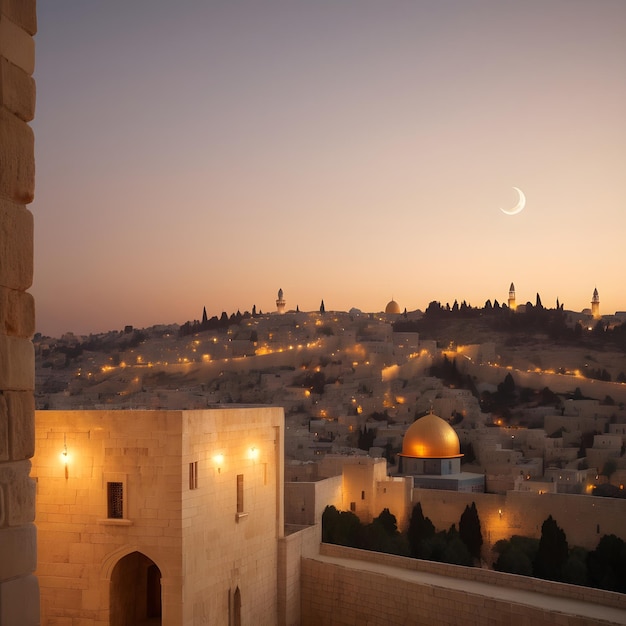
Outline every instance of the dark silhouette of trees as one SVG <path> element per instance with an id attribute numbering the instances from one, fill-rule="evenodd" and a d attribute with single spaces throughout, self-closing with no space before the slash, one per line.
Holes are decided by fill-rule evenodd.
<path id="1" fill-rule="evenodd" d="M 533 576 L 533 564 L 538 550 L 539 540 L 518 535 L 514 535 L 508 540 L 504 539 L 497 542 L 494 547 L 494 551 L 499 555 L 494 565 L 494 570 L 499 571 L 528 576 Z"/>
<path id="2" fill-rule="evenodd" d="M 585 549 L 578 547 L 574 547 L 570 550 L 568 558 L 563 567 L 563 582 L 584 586 L 588 585 L 587 557 L 588 553 Z"/>
<path id="3" fill-rule="evenodd" d="M 453 524 L 450 529 L 446 532 L 437 533 L 437 537 L 441 538 L 443 545 L 443 551 L 437 560 L 443 562 L 457 565 L 468 566 L 473 566 L 473 559 L 467 546 L 461 538 L 459 533 Z"/>
<path id="4" fill-rule="evenodd" d="M 239 310 L 235 313 L 229 315 L 224 311 L 219 318 L 215 316 L 208 318 L 206 311 L 206 307 L 203 307 L 202 321 L 195 320 L 186 322 L 179 328 L 179 336 L 182 337 L 191 335 L 210 330 L 225 330 L 230 326 L 240 324 L 242 320 L 250 318 L 251 314 L 247 311 L 242 314 Z"/>
<path id="5" fill-rule="evenodd" d="M 587 570 L 590 585 L 598 588 L 622 593 L 626 593 L 626 543 L 620 538 L 612 534 L 602 536 L 595 550 L 590 552 L 587 557 Z"/>
<path id="6" fill-rule="evenodd" d="M 413 507 L 410 519 L 407 533 L 410 550 L 410 555 L 415 558 L 429 558 L 430 554 L 427 544 L 435 535 L 435 528 L 430 519 L 424 516 L 421 505 L 418 501 Z"/>
<path id="7" fill-rule="evenodd" d="M 362 525 L 358 517 L 354 513 L 346 511 L 339 511 L 332 505 L 326 507 L 322 515 L 322 542 L 337 544 L 352 547 L 360 547 L 362 535 Z"/>
<path id="8" fill-rule="evenodd" d="M 363 528 L 363 548 L 370 550 L 393 554 L 408 556 L 409 552 L 407 538 L 398 531 L 396 517 L 390 512 L 388 508 L 385 508 L 378 517 L 374 518 L 371 524 L 367 525 Z"/>
<path id="9" fill-rule="evenodd" d="M 459 524 L 459 534 L 460 538 L 467 547 L 471 556 L 476 559 L 480 559 L 480 554 L 483 540 L 480 521 L 475 503 L 476 502 L 472 502 L 471 506 L 467 505 L 461 516 Z"/>
<path id="10" fill-rule="evenodd" d="M 551 515 L 542 523 L 542 530 L 537 553 L 533 565 L 533 571 L 534 575 L 540 578 L 557 581 L 563 580 L 563 568 L 568 558 L 569 553 L 569 549 L 565 533 L 557 524 Z"/>
<path id="11" fill-rule="evenodd" d="M 359 430 L 357 448 L 368 451 L 373 445 L 374 440 L 376 436 L 377 430 L 375 429 L 368 429 L 366 424 Z"/>
<path id="12" fill-rule="evenodd" d="M 613 458 L 608 458 L 605 462 L 603 467 L 600 473 L 604 476 L 609 480 L 613 474 L 617 471 L 617 461 Z"/>

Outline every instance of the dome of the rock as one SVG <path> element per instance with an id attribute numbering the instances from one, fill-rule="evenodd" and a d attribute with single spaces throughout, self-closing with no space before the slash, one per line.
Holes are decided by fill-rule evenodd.
<path id="1" fill-rule="evenodd" d="M 393 299 L 386 305 L 385 312 L 387 314 L 400 314 L 401 312 L 399 304 L 394 300 Z"/>
<path id="2" fill-rule="evenodd" d="M 432 413 L 417 419 L 407 430 L 404 436 L 402 448 L 402 456 L 421 458 L 452 458 L 461 457 L 459 439 L 453 428 L 446 421 Z"/>

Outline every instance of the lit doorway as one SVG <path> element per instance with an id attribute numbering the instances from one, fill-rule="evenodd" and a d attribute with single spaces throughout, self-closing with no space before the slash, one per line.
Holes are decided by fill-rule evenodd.
<path id="1" fill-rule="evenodd" d="M 110 626 L 137 626 L 142 625 L 159 626 L 161 622 L 162 607 L 161 600 L 161 573 L 157 565 L 145 555 L 139 552 L 133 552 L 121 558 L 115 566 L 112 573 L 110 591 Z"/>

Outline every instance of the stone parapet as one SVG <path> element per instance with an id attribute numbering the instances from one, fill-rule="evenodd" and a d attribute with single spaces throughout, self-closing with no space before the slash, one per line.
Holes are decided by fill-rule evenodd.
<path id="1" fill-rule="evenodd" d="M 587 602 L 604 606 L 624 609 L 624 594 L 589 587 L 574 585 L 480 568 L 462 566 L 356 549 L 322 542 L 319 553 L 323 556 L 354 559 L 415 571 L 452 578 L 486 583 L 491 586 L 545 594 L 556 597 Z"/>
<path id="2" fill-rule="evenodd" d="M 302 558 L 301 585 L 302 626 L 326 624 L 405 624 L 429 626 L 433 624 L 493 625 L 528 624 L 559 624 L 565 626 L 626 624 L 626 612 L 621 594 L 600 591 L 602 599 L 598 602 L 587 594 L 587 588 L 570 586 L 579 595 L 564 597 L 555 593 L 556 589 L 547 581 L 533 581 L 539 591 L 513 588 L 511 582 L 499 586 L 480 578 L 483 572 L 480 568 L 465 568 L 441 564 L 444 568 L 436 572 L 422 569 L 424 562 L 415 560 L 417 567 L 411 567 L 407 558 L 362 551 L 348 548 L 328 555 L 322 555 L 328 549 L 323 545 L 319 556 Z M 488 573 L 507 577 L 496 572 Z M 608 604 L 617 600 L 617 605 Z"/>
<path id="3" fill-rule="evenodd" d="M 27 292 L 33 281 L 33 216 L 25 205 L 33 201 L 35 172 L 34 155 L 34 134 L 28 123 L 33 119 L 35 107 L 35 84 L 32 77 L 35 59 L 36 0 L 0 0 L 0 626 L 35 626 L 40 624 L 38 579 L 33 575 L 37 562 L 37 532 L 33 522 L 35 515 L 35 483 L 30 477 L 31 464 L 28 459 L 34 455 L 34 351 L 31 339 L 35 326 L 34 301 Z"/>

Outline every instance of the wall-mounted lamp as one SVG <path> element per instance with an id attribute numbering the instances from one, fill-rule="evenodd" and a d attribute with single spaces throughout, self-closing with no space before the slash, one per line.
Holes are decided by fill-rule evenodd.
<path id="1" fill-rule="evenodd" d="M 249 458 L 254 461 L 258 459 L 259 455 L 259 449 L 254 446 L 250 448 L 249 453 Z"/>
<path id="2" fill-rule="evenodd" d="M 502 509 L 498 509 L 498 514 L 500 519 L 502 519 L 502 515 L 503 515 Z"/>
<path id="3" fill-rule="evenodd" d="M 65 472 L 65 477 L 67 480 L 68 476 L 68 453 L 66 441 L 66 436 L 64 433 L 64 440 L 63 449 L 60 456 L 61 460 L 64 464 Z"/>
<path id="4" fill-rule="evenodd" d="M 221 471 L 221 468 L 223 464 L 224 459 L 224 455 L 222 454 L 216 454 L 213 458 L 215 464 L 217 468 L 218 473 L 222 472 Z"/>

